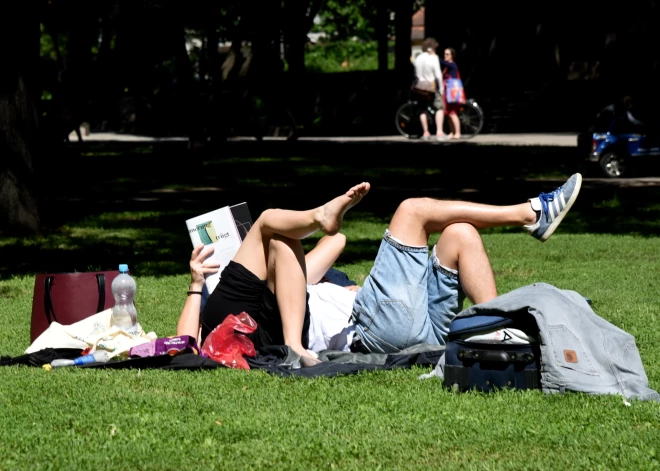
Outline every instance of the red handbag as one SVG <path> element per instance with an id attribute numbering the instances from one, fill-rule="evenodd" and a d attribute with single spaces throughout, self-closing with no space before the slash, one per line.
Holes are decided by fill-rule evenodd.
<path id="1" fill-rule="evenodd" d="M 54 321 L 64 325 L 72 324 L 114 306 L 114 300 L 111 290 L 111 283 L 120 271 L 104 271 L 102 272 L 90 272 L 68 273 L 38 274 L 35 279 L 32 307 L 30 339 L 31 344 Z"/>

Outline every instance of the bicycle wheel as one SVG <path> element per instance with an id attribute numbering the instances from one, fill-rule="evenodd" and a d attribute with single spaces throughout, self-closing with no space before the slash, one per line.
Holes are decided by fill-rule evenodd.
<path id="1" fill-rule="evenodd" d="M 466 104 L 462 105 L 459 114 L 459 119 L 461 127 L 461 135 L 464 139 L 468 139 L 477 135 L 480 133 L 483 127 L 484 119 L 484 115 L 482 110 L 475 100 L 470 99 Z"/>
<path id="2" fill-rule="evenodd" d="M 417 110 L 417 102 L 409 101 L 399 107 L 396 114 L 395 119 L 396 128 L 401 135 L 409 139 L 419 139 L 422 135 L 422 129 Z"/>

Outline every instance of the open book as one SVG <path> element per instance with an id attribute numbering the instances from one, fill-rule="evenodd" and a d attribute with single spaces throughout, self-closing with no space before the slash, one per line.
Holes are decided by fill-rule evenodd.
<path id="1" fill-rule="evenodd" d="M 202 215 L 186 220 L 186 223 L 192 243 L 193 248 L 200 244 L 214 247 L 214 254 L 207 260 L 219 263 L 220 267 L 217 273 L 206 277 L 205 285 L 208 292 L 204 297 L 213 292 L 220 279 L 221 273 L 236 253 L 243 240 L 252 226 L 252 221 L 246 202 L 231 206 L 226 206 Z"/>

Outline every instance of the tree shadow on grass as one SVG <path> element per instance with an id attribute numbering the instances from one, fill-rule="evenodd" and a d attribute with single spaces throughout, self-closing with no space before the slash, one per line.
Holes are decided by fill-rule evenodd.
<path id="1" fill-rule="evenodd" d="M 375 220 L 374 237 L 351 239 L 341 260 L 343 264 L 374 259 L 386 223 L 404 198 L 424 196 L 441 199 L 458 199 L 495 204 L 515 204 L 556 188 L 581 166 L 573 148 L 454 145 L 409 145 L 397 143 L 349 144 L 305 142 L 233 142 L 213 152 L 189 150 L 181 143 L 137 144 L 92 142 L 70 147 L 69 152 L 42 168 L 40 186 L 45 190 L 41 208 L 46 229 L 40 238 L 0 238 L 0 278 L 38 273 L 116 269 L 118 263 L 128 263 L 136 274 L 157 276 L 186 273 L 191 247 L 184 220 L 225 205 L 246 201 L 254 220 L 266 208 L 310 209 L 324 203 L 360 181 L 371 181 L 372 191 L 346 219 Z M 618 182 L 599 179 L 585 179 L 580 197 L 562 224 L 561 232 L 576 233 L 636 234 L 642 236 L 657 236 L 660 232 L 660 186 L 635 181 Z M 78 168 L 90 177 L 81 179 L 69 169 Z M 125 162 L 127 166 L 116 166 L 112 162 Z M 313 239 L 304 243 L 309 250 Z"/>

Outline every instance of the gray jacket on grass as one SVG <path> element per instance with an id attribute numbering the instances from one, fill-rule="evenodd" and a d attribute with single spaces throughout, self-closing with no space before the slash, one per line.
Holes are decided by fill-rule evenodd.
<path id="1" fill-rule="evenodd" d="M 517 316 L 531 314 L 537 322 L 541 355 L 541 389 L 547 393 L 574 391 L 596 394 L 619 394 L 631 399 L 660 401 L 660 395 L 648 386 L 648 380 L 633 336 L 598 316 L 583 297 L 575 291 L 563 290 L 545 283 L 536 283 L 511 291 L 488 302 L 472 306 L 458 314 L 457 318 L 479 315 L 496 315 L 516 319 Z"/>

